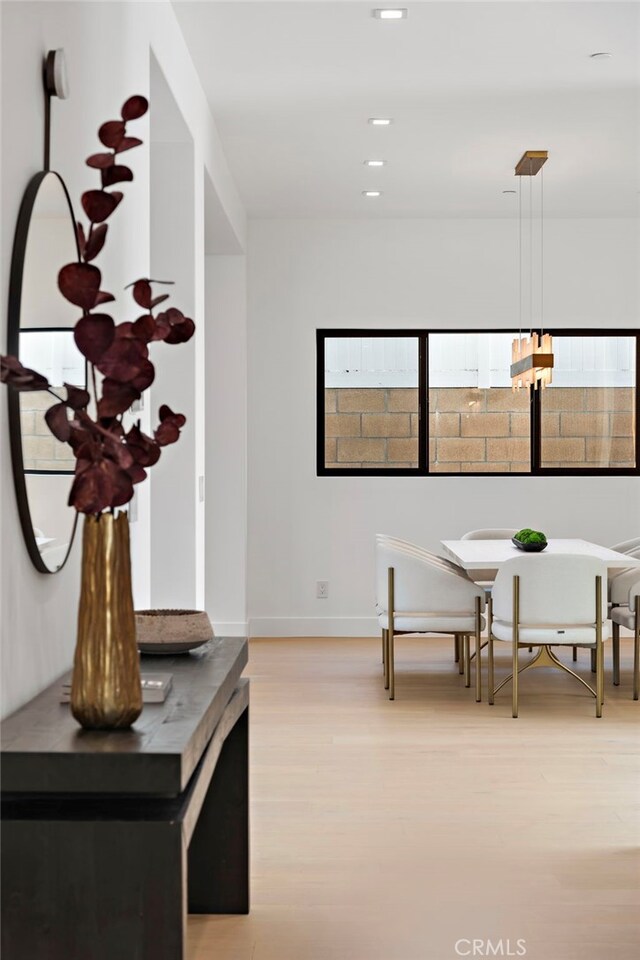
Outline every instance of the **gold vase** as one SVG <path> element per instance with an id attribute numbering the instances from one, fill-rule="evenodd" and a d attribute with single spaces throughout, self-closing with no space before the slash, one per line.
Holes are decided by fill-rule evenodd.
<path id="1" fill-rule="evenodd" d="M 142 701 L 136 631 L 132 594 L 128 515 L 121 512 L 117 517 L 105 512 L 98 517 L 88 516 L 84 520 L 81 588 L 71 696 L 71 712 L 80 725 L 89 729 L 107 729 L 128 728 L 142 712 Z"/>

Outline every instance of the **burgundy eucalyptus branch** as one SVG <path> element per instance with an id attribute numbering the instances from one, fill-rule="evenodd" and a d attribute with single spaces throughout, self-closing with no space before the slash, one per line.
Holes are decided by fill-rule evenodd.
<path id="1" fill-rule="evenodd" d="M 177 441 L 187 418 L 164 405 L 159 408 L 159 421 L 152 438 L 143 434 L 138 423 L 125 432 L 124 414 L 153 382 L 156 373 L 149 357 L 149 344 L 158 340 L 172 345 L 187 342 L 195 331 L 194 321 L 173 307 L 156 314 L 154 309 L 170 295 L 153 295 L 153 284 L 165 282 L 142 278 L 131 284 L 134 302 L 144 311 L 135 321 L 116 324 L 111 315 L 96 309 L 115 299 L 111 293 L 101 290 L 102 273 L 92 262 L 104 247 L 108 230 L 107 220 L 123 199 L 123 193 L 107 189 L 115 184 L 134 180 L 131 168 L 117 161 L 120 154 L 142 144 L 140 139 L 127 135 L 127 123 L 143 116 L 149 107 L 146 98 L 134 95 L 122 106 L 121 119 L 102 124 L 97 135 L 107 151 L 91 155 L 85 163 L 101 172 L 101 188 L 84 192 L 80 202 L 89 222 L 88 233 L 79 221 L 76 229 L 81 261 L 65 265 L 59 272 L 58 285 L 63 297 L 83 311 L 74 328 L 74 341 L 89 365 L 95 405 L 95 418 L 87 411 L 92 398 L 88 390 L 65 383 L 66 400 L 57 395 L 43 375 L 24 367 L 15 356 L 0 357 L 0 380 L 20 391 L 48 391 L 58 401 L 46 411 L 45 419 L 54 437 L 70 445 L 76 458 L 75 476 L 68 503 L 82 513 L 97 514 L 127 503 L 133 495 L 133 486 L 146 478 L 148 469 L 159 460 L 162 447 Z M 96 370 L 101 376 L 101 395 L 98 391 Z"/>

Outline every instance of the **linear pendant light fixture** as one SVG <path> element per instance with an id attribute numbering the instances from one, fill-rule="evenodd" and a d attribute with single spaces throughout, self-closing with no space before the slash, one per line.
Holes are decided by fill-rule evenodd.
<path id="1" fill-rule="evenodd" d="M 540 311 L 541 337 L 531 329 L 529 339 L 522 336 L 522 203 L 521 179 L 519 189 L 519 298 L 520 330 L 519 337 L 513 341 L 510 371 L 513 392 L 526 386 L 529 391 L 532 386 L 537 389 L 539 384 L 544 389 L 552 380 L 552 372 L 554 360 L 552 338 L 550 334 L 545 334 L 543 328 L 543 176 L 541 173 L 540 184 Z M 548 157 L 547 151 L 525 151 L 515 168 L 515 176 L 534 178 L 542 168 Z M 529 248 L 530 270 L 530 324 L 533 328 L 533 214 L 532 181 L 531 179 L 529 195 L 530 201 L 530 241 Z"/>

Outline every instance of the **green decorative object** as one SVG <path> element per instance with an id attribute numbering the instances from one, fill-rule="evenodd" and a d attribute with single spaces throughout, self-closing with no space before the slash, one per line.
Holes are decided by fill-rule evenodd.
<path id="1" fill-rule="evenodd" d="M 540 552 L 546 548 L 547 544 L 547 540 L 546 535 L 542 532 L 533 530 L 529 528 L 523 528 L 516 533 L 512 540 L 515 546 L 526 552 Z"/>

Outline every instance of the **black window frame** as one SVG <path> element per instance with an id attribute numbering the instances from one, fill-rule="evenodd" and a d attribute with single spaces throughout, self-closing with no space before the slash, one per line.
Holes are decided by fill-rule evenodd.
<path id="1" fill-rule="evenodd" d="M 560 468 L 541 466 L 541 390 L 530 389 L 530 470 L 514 472 L 457 472 L 440 470 L 431 473 L 429 469 L 429 334 L 450 334 L 517 333 L 517 327 L 488 328 L 417 328 L 383 329 L 351 328 L 333 329 L 321 328 L 316 330 L 316 476 L 347 477 L 497 477 L 526 478 L 534 476 L 640 476 L 640 331 L 632 328 L 553 328 L 545 327 L 544 331 L 555 337 L 635 337 L 635 468 L 610 467 Z M 418 410 L 419 416 L 418 439 L 418 466 L 414 468 L 401 467 L 369 468 L 330 468 L 325 465 L 325 343 L 328 338 L 371 337 L 409 337 L 418 340 L 419 359 L 418 366 Z M 533 327 L 531 332 L 542 334 L 542 329 Z"/>

